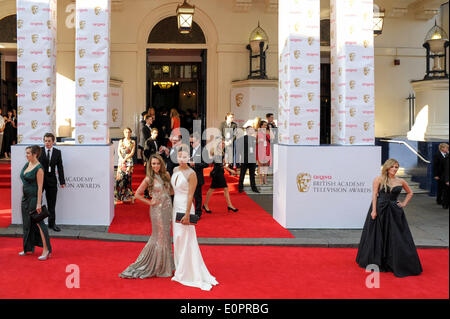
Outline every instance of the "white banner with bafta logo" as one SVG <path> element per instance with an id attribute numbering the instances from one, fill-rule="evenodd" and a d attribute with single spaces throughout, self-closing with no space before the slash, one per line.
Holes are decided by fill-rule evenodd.
<path id="1" fill-rule="evenodd" d="M 65 178 L 65 188 L 58 188 L 56 207 L 56 224 L 61 225 L 110 225 L 114 215 L 114 184 L 113 145 L 97 145 L 93 146 L 75 145 L 56 145 L 62 154 Z M 12 218 L 12 224 L 22 224 L 21 208 L 22 183 L 19 177 L 20 173 L 26 162 L 25 151 L 26 145 L 12 145 L 12 152 L 11 174 Z M 43 199 L 43 204 L 46 204 L 45 193 Z"/>
<path id="2" fill-rule="evenodd" d="M 381 148 L 377 146 L 333 146 L 295 147 L 283 145 L 274 145 L 274 197 L 273 216 L 284 228 L 362 228 L 371 202 L 373 179 L 380 174 Z"/>
<path id="3" fill-rule="evenodd" d="M 56 0 L 17 0 L 17 72 L 18 132 L 17 143 L 22 144 L 35 144 L 42 141 L 44 134 L 48 132 L 55 133 L 56 122 L 55 117 L 55 88 L 56 70 L 55 66 L 56 50 Z"/>
<path id="4" fill-rule="evenodd" d="M 279 29 L 279 106 L 278 113 L 279 143 L 290 145 L 320 145 L 320 1 L 310 0 L 279 0 L 279 7 Z"/>
<path id="5" fill-rule="evenodd" d="M 331 63 L 331 126 L 332 144 L 351 145 L 373 145 L 375 141 L 374 125 L 375 121 L 374 112 L 375 107 L 374 100 L 374 56 L 373 33 L 373 0 L 332 0 L 330 6 Z"/>
<path id="6" fill-rule="evenodd" d="M 109 144 L 108 117 L 109 81 L 109 50 L 110 28 L 110 0 L 77 0 L 76 5 L 76 38 L 75 71 L 76 93 L 76 111 L 75 138 L 77 144 Z"/>

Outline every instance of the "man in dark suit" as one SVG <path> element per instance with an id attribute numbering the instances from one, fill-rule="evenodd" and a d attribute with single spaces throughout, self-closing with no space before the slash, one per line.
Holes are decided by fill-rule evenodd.
<path id="1" fill-rule="evenodd" d="M 172 177 L 173 171 L 175 167 L 179 166 L 178 162 L 177 161 L 177 152 L 178 148 L 181 144 L 181 136 L 174 135 L 170 137 L 170 139 L 172 144 L 172 148 L 163 147 L 162 149 L 164 152 L 163 160 L 164 159 L 166 163 L 166 169 Z"/>
<path id="2" fill-rule="evenodd" d="M 60 229 L 55 222 L 56 218 L 55 209 L 57 196 L 58 184 L 56 173 L 57 168 L 59 183 L 62 189 L 65 187 L 65 182 L 61 151 L 55 148 L 54 149 L 55 136 L 51 133 L 46 133 L 44 136 L 44 146 L 41 150 L 41 153 L 39 159 L 44 171 L 44 176 L 43 189 L 45 192 L 49 213 L 48 222 L 48 227 L 59 233 Z"/>
<path id="3" fill-rule="evenodd" d="M 236 139 L 237 127 L 237 123 L 233 122 L 234 118 L 234 114 L 230 112 L 226 114 L 225 119 L 220 125 L 219 129 L 225 142 L 225 159 L 227 164 L 231 164 L 234 168 L 236 162 L 234 156 L 234 143 Z"/>
<path id="4" fill-rule="evenodd" d="M 145 124 L 141 129 L 139 143 L 138 147 L 141 149 L 142 155 L 144 150 L 146 140 L 151 137 L 151 131 L 152 127 L 151 126 L 153 122 L 153 118 L 152 116 L 147 114 L 146 116 L 145 114 Z M 145 159 L 144 161 L 144 166 L 145 164 Z M 144 158 L 143 154 L 142 156 Z"/>
<path id="5" fill-rule="evenodd" d="M 433 161 L 433 174 L 434 178 L 437 182 L 437 193 L 436 200 L 437 204 L 441 205 L 442 203 L 442 197 L 444 186 L 445 184 L 443 180 L 444 168 L 445 168 L 444 164 L 444 160 L 447 155 L 448 157 L 449 145 L 445 143 L 441 143 L 439 146 L 439 150 L 435 155 Z"/>
<path id="6" fill-rule="evenodd" d="M 144 146 L 144 153 L 143 151 L 145 163 L 146 162 L 147 162 L 152 154 L 156 153 L 160 153 L 158 143 L 158 134 L 159 132 L 157 128 L 153 128 L 151 131 L 151 136 L 145 141 Z"/>
<path id="7" fill-rule="evenodd" d="M 254 128 L 249 125 L 245 127 L 246 131 L 245 135 L 237 139 L 236 144 L 236 150 L 237 163 L 240 163 L 240 168 L 239 185 L 238 189 L 241 194 L 243 191 L 243 184 L 245 176 L 247 169 L 249 170 L 249 174 L 252 191 L 256 193 L 260 193 L 256 186 L 255 178 L 256 162 L 256 140 Z"/>
<path id="8" fill-rule="evenodd" d="M 195 213 L 197 216 L 201 217 L 202 213 L 202 187 L 204 184 L 204 179 L 203 170 L 209 166 L 209 165 L 202 160 L 202 154 L 201 139 L 199 133 L 192 133 L 191 136 L 192 151 L 191 152 L 192 155 L 189 164 L 196 174 L 197 178 L 197 184 L 196 189 L 194 193 Z"/>

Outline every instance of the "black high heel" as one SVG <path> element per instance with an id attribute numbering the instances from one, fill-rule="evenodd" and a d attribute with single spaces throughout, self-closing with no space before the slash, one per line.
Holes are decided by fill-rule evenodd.
<path id="1" fill-rule="evenodd" d="M 237 212 L 238 210 L 239 209 L 235 208 L 234 209 L 228 206 L 227 208 L 229 213 L 230 210 L 234 212 Z"/>
<path id="2" fill-rule="evenodd" d="M 206 213 L 212 213 L 212 211 L 211 210 L 207 210 L 203 204 L 202 209 L 205 210 Z"/>

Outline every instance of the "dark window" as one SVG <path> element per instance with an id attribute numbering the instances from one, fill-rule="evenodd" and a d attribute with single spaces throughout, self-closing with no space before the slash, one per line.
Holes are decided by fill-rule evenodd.
<path id="1" fill-rule="evenodd" d="M 194 21 L 193 23 L 191 32 L 187 34 L 182 34 L 178 31 L 177 16 L 173 16 L 164 19 L 159 22 L 152 30 L 150 34 L 148 39 L 148 43 L 206 43 L 204 35 L 200 27 Z"/>

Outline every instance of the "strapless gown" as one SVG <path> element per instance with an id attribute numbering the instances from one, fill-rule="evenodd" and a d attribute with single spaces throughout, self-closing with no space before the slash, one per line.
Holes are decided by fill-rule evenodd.
<path id="1" fill-rule="evenodd" d="M 391 189 L 388 187 L 387 191 L 380 190 L 377 200 L 377 217 L 373 220 L 371 216 L 372 208 L 372 204 L 368 212 L 362 233 L 356 260 L 360 267 L 366 268 L 367 265 L 373 264 L 378 265 L 380 271 L 387 272 L 393 272 L 395 276 L 402 277 L 418 275 L 422 272 L 422 268 L 412 236 L 403 209 L 397 205 L 397 199 L 402 189 L 402 186 L 396 186 Z"/>

